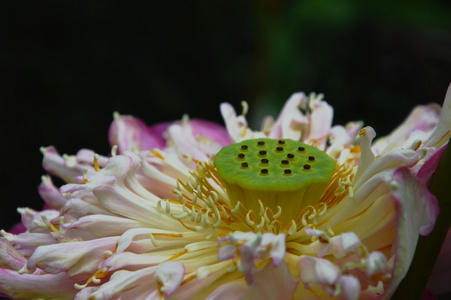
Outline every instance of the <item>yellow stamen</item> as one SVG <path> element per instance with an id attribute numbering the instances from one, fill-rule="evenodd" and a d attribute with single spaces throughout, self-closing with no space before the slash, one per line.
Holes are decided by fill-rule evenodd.
<path id="1" fill-rule="evenodd" d="M 95 171 L 100 171 L 101 169 L 98 162 L 99 155 L 97 154 L 94 155 L 94 160 L 93 164 Z"/>

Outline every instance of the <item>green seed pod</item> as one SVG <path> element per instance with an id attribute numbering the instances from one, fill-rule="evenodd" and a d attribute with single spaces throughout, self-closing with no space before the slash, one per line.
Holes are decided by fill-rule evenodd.
<path id="1" fill-rule="evenodd" d="M 248 208 L 258 214 L 260 207 L 257 200 L 261 200 L 264 206 L 276 211 L 279 205 L 283 211 L 281 222 L 285 225 L 295 218 L 304 206 L 317 204 L 324 190 L 332 177 L 336 165 L 334 160 L 324 152 L 315 147 L 296 141 L 288 139 L 277 140 L 265 138 L 247 140 L 224 147 L 217 154 L 214 161 L 218 174 L 224 181 L 233 206 L 239 201 Z"/>

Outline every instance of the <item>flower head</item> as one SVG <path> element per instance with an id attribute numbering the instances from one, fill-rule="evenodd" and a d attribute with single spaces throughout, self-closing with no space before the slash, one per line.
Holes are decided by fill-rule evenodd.
<path id="1" fill-rule="evenodd" d="M 26 231 L 17 235 L 1 231 L 0 248 L 0 292 L 14 299 L 46 298 L 63 299 L 320 299 L 328 298 L 365 299 L 389 298 L 408 270 L 419 234 L 428 234 L 432 229 L 438 213 L 437 201 L 425 185 L 436 167 L 439 155 L 449 139 L 451 126 L 449 93 L 442 111 L 435 105 L 416 108 L 404 124 L 387 137 L 373 142 L 375 131 L 356 122 L 332 127 L 332 109 L 320 96 L 297 93 L 289 99 L 277 120 L 266 118 L 261 132 L 249 129 L 244 115 L 238 115 L 230 104 L 220 105 L 226 128 L 206 121 L 185 119 L 149 128 L 136 118 L 116 114 L 109 137 L 114 146 L 110 157 L 100 156 L 89 150 L 82 150 L 75 156 L 60 156 L 53 147 L 43 148 L 45 169 L 53 175 L 63 178 L 67 183 L 58 190 L 47 175 L 38 190 L 49 208 L 39 212 L 27 208 L 19 209 Z"/>

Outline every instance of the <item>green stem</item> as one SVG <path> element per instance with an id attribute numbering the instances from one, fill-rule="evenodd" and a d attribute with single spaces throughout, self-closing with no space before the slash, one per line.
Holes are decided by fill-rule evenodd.
<path id="1" fill-rule="evenodd" d="M 449 187 L 451 175 L 451 147 L 447 147 L 444 152 L 439 165 L 434 175 L 430 186 L 430 190 L 436 197 L 439 203 L 440 208 L 440 212 L 436 221 L 434 230 L 427 236 L 420 236 L 413 260 L 409 270 L 407 274 L 397 289 L 392 298 L 396 300 L 413 299 L 421 299 L 427 283 L 447 233 L 451 225 L 451 197 L 449 191 Z"/>

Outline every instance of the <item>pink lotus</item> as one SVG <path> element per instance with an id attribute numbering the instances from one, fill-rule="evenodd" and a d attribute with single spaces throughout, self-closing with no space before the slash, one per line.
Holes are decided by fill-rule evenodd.
<path id="1" fill-rule="evenodd" d="M 113 145 L 111 157 L 100 156 L 89 150 L 82 150 L 75 156 L 60 156 L 53 147 L 43 148 L 44 167 L 50 174 L 62 178 L 68 183 L 60 188 L 54 186 L 49 176 L 44 176 L 39 191 L 48 208 L 40 212 L 27 208 L 19 209 L 26 232 L 16 234 L 1 231 L 0 248 L 0 292 L 13 299 L 355 299 L 389 299 L 409 269 L 419 236 L 430 234 L 440 209 L 436 200 L 426 187 L 451 134 L 451 91 L 448 91 L 443 108 L 433 105 L 417 107 L 402 125 L 390 135 L 373 141 L 376 131 L 357 122 L 331 127 L 333 110 L 320 96 L 297 93 L 288 100 L 277 120 L 267 117 L 260 132 L 249 129 L 244 113 L 238 116 L 230 104 L 222 104 L 220 109 L 227 128 L 205 121 L 184 119 L 177 122 L 148 127 L 135 117 L 116 115 L 108 136 Z M 247 169 L 259 171 L 245 180 L 238 179 Z M 280 166 L 269 165 L 284 154 Z M 272 171 L 281 169 L 283 175 L 272 175 Z M 302 179 L 287 183 L 295 175 Z M 279 143 L 272 148 L 256 148 Z"/>

